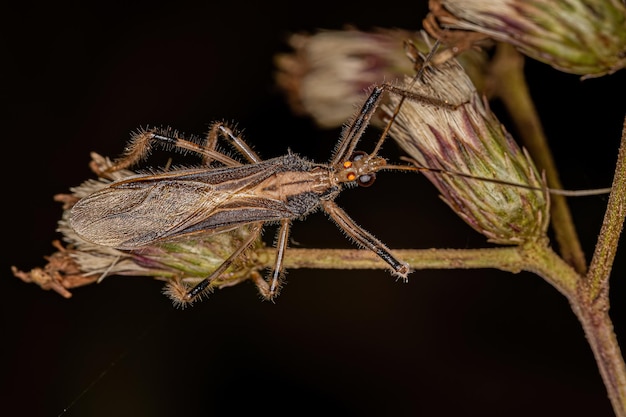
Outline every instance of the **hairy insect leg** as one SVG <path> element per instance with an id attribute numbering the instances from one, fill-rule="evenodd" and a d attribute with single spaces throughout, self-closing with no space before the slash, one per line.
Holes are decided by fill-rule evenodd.
<path id="1" fill-rule="evenodd" d="M 391 266 L 393 273 L 406 281 L 410 268 L 408 264 L 399 260 L 392 255 L 388 247 L 370 233 L 359 226 L 349 217 L 345 211 L 332 201 L 322 201 L 322 207 L 343 231 L 363 247 L 372 251 L 384 261 Z"/>
<path id="2" fill-rule="evenodd" d="M 223 122 L 218 122 L 213 124 L 207 136 L 207 146 L 211 149 L 215 149 L 217 145 L 217 140 L 220 135 L 229 140 L 236 149 L 241 154 L 251 163 L 258 163 L 262 160 L 243 139 L 240 134 L 236 134 L 233 128 Z"/>
<path id="3" fill-rule="evenodd" d="M 130 167 L 146 158 L 149 154 L 155 143 L 165 148 L 171 147 L 186 151 L 190 151 L 203 156 L 204 158 L 218 161 L 227 166 L 236 166 L 241 165 L 241 163 L 215 150 L 183 138 L 175 131 L 168 129 L 141 129 L 133 134 L 122 156 L 115 161 L 111 167 L 106 170 L 107 173 L 113 172 Z"/>
<path id="4" fill-rule="evenodd" d="M 265 299 L 271 300 L 277 296 L 280 290 L 281 282 L 284 272 L 284 265 L 283 265 L 285 253 L 287 249 L 290 229 L 291 227 L 291 220 L 285 219 L 280 221 L 280 227 L 277 236 L 275 245 L 276 247 L 276 256 L 272 273 L 271 278 L 268 282 L 264 279 L 254 280 L 259 290 Z"/>
<path id="5" fill-rule="evenodd" d="M 243 140 L 240 136 L 235 134 L 233 130 L 224 123 L 220 122 L 214 124 L 207 135 L 206 143 L 201 144 L 182 138 L 176 131 L 168 129 L 143 129 L 134 133 L 122 157 L 115 161 L 106 172 L 111 172 L 130 167 L 146 158 L 155 143 L 165 148 L 170 147 L 192 152 L 202 156 L 203 163 L 208 164 L 213 161 L 217 161 L 227 166 L 239 166 L 241 163 L 216 150 L 218 138 L 220 134 L 231 142 L 236 149 L 250 162 L 257 163 L 262 161 Z"/>
<path id="6" fill-rule="evenodd" d="M 230 266 L 244 251 L 250 247 L 259 236 L 262 230 L 263 222 L 252 223 L 249 235 L 246 239 L 223 263 L 206 278 L 204 279 L 190 290 L 186 293 L 184 302 L 188 303 L 193 302 L 196 298 L 202 295 L 214 280 L 227 270 Z"/>
<path id="7" fill-rule="evenodd" d="M 383 96 L 384 88 L 381 86 L 375 86 L 370 94 L 367 98 L 359 111 L 347 126 L 342 132 L 342 136 L 336 147 L 330 164 L 334 166 L 348 159 L 354 151 L 363 133 L 369 124 L 378 107 Z"/>

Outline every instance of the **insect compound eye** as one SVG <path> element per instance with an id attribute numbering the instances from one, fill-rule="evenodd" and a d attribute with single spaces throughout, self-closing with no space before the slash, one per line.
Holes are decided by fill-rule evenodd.
<path id="1" fill-rule="evenodd" d="M 365 152 L 361 151 L 356 151 L 351 155 L 350 160 L 351 161 L 357 161 L 369 155 Z"/>
<path id="2" fill-rule="evenodd" d="M 376 174 L 374 173 L 370 173 L 372 174 L 367 174 L 359 176 L 358 180 L 358 184 L 363 187 L 367 187 L 371 186 L 374 182 L 376 178 Z"/>

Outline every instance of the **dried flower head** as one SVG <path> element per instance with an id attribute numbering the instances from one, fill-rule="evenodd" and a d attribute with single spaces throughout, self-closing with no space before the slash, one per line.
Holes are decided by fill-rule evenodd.
<path id="1" fill-rule="evenodd" d="M 539 239 L 545 236 L 549 218 L 549 201 L 544 182 L 527 153 L 521 150 L 504 127 L 490 110 L 486 100 L 478 95 L 475 88 L 459 63 L 452 59 L 437 66 L 427 66 L 420 80 L 407 77 L 397 84 L 400 88 L 454 104 L 451 108 L 436 107 L 430 103 L 413 100 L 405 100 L 391 127 L 390 134 L 411 157 L 418 166 L 428 168 L 424 173 L 442 193 L 443 200 L 472 227 L 489 238 L 493 242 L 503 244 L 518 244 Z M 391 98 L 391 104 L 384 107 L 389 119 L 402 99 L 395 93 Z"/>
<path id="2" fill-rule="evenodd" d="M 407 58 L 404 45 L 408 43 L 424 46 L 424 39 L 415 32 L 403 30 L 379 30 L 372 32 L 364 32 L 355 30 L 333 31 L 321 31 L 311 35 L 298 34 L 290 36 L 289 43 L 295 52 L 276 55 L 275 60 L 277 69 L 276 80 L 278 85 L 285 93 L 294 112 L 311 116 L 320 127 L 329 128 L 342 126 L 356 111 L 355 105 L 363 100 L 364 94 L 371 85 L 396 79 L 414 73 L 414 66 Z M 481 78 L 486 64 L 486 56 L 482 51 L 474 50 L 463 55 L 459 58 L 478 83 Z"/>
<path id="3" fill-rule="evenodd" d="M 55 196 L 56 200 L 64 203 L 64 212 L 57 228 L 68 246 L 64 247 L 59 243 L 55 243 L 58 252 L 47 258 L 48 264 L 43 268 L 36 268 L 26 273 L 13 267 L 13 274 L 27 282 L 33 282 L 45 289 L 52 289 L 68 299 L 71 295 L 68 289 L 97 282 L 110 275 L 135 276 L 148 276 L 168 282 L 165 292 L 177 306 L 189 304 L 184 295 L 186 291 L 208 276 L 230 256 L 248 236 L 249 228 L 245 226 L 227 232 L 201 235 L 191 238 L 170 240 L 136 250 L 120 250 L 95 244 L 80 238 L 68 224 L 69 209 L 80 199 L 104 187 L 112 181 L 122 179 L 136 174 L 129 170 L 118 170 L 96 180 L 89 180 L 77 187 L 71 188 L 71 194 L 63 194 Z M 210 288 L 221 288 L 234 285 L 248 279 L 258 276 L 259 265 L 255 262 L 254 251 L 264 246 L 260 239 L 221 275 L 211 283 Z M 92 152 L 91 166 L 94 172 L 104 173 L 113 163 L 108 159 Z"/>
<path id="4" fill-rule="evenodd" d="M 424 27 L 431 35 L 447 43 L 456 44 L 460 50 L 479 39 L 488 38 L 509 43 L 515 46 L 523 53 L 562 71 L 592 77 L 614 72 L 626 66 L 626 5 L 620 0 L 430 0 L 431 11 L 424 22 Z"/>

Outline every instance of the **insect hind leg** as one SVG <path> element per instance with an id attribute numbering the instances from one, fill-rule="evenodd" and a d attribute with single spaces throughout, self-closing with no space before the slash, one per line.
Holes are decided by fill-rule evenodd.
<path id="1" fill-rule="evenodd" d="M 122 156 L 115 160 L 111 166 L 104 171 L 104 173 L 109 173 L 128 168 L 144 160 L 150 153 L 155 144 L 159 145 L 164 148 L 174 148 L 183 151 L 189 151 L 203 156 L 204 159 L 216 160 L 227 166 L 236 166 L 241 165 L 241 163 L 217 151 L 209 146 L 200 144 L 184 138 L 176 131 L 169 128 L 148 128 L 146 129 L 140 129 L 132 134 L 131 140 L 128 143 Z"/>

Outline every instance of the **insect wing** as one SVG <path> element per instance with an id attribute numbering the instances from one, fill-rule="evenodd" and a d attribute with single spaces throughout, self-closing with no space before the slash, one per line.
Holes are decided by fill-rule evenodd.
<path id="1" fill-rule="evenodd" d="M 291 214 L 280 201 L 264 199 L 245 193 L 274 173 L 266 164 L 252 164 L 234 168 L 183 170 L 163 174 L 132 177 L 116 182 L 82 199 L 73 206 L 70 216 L 70 225 L 79 236 L 88 241 L 99 245 L 124 249 L 135 249 L 162 239 L 204 232 L 219 232 L 256 221 L 276 220 Z"/>

